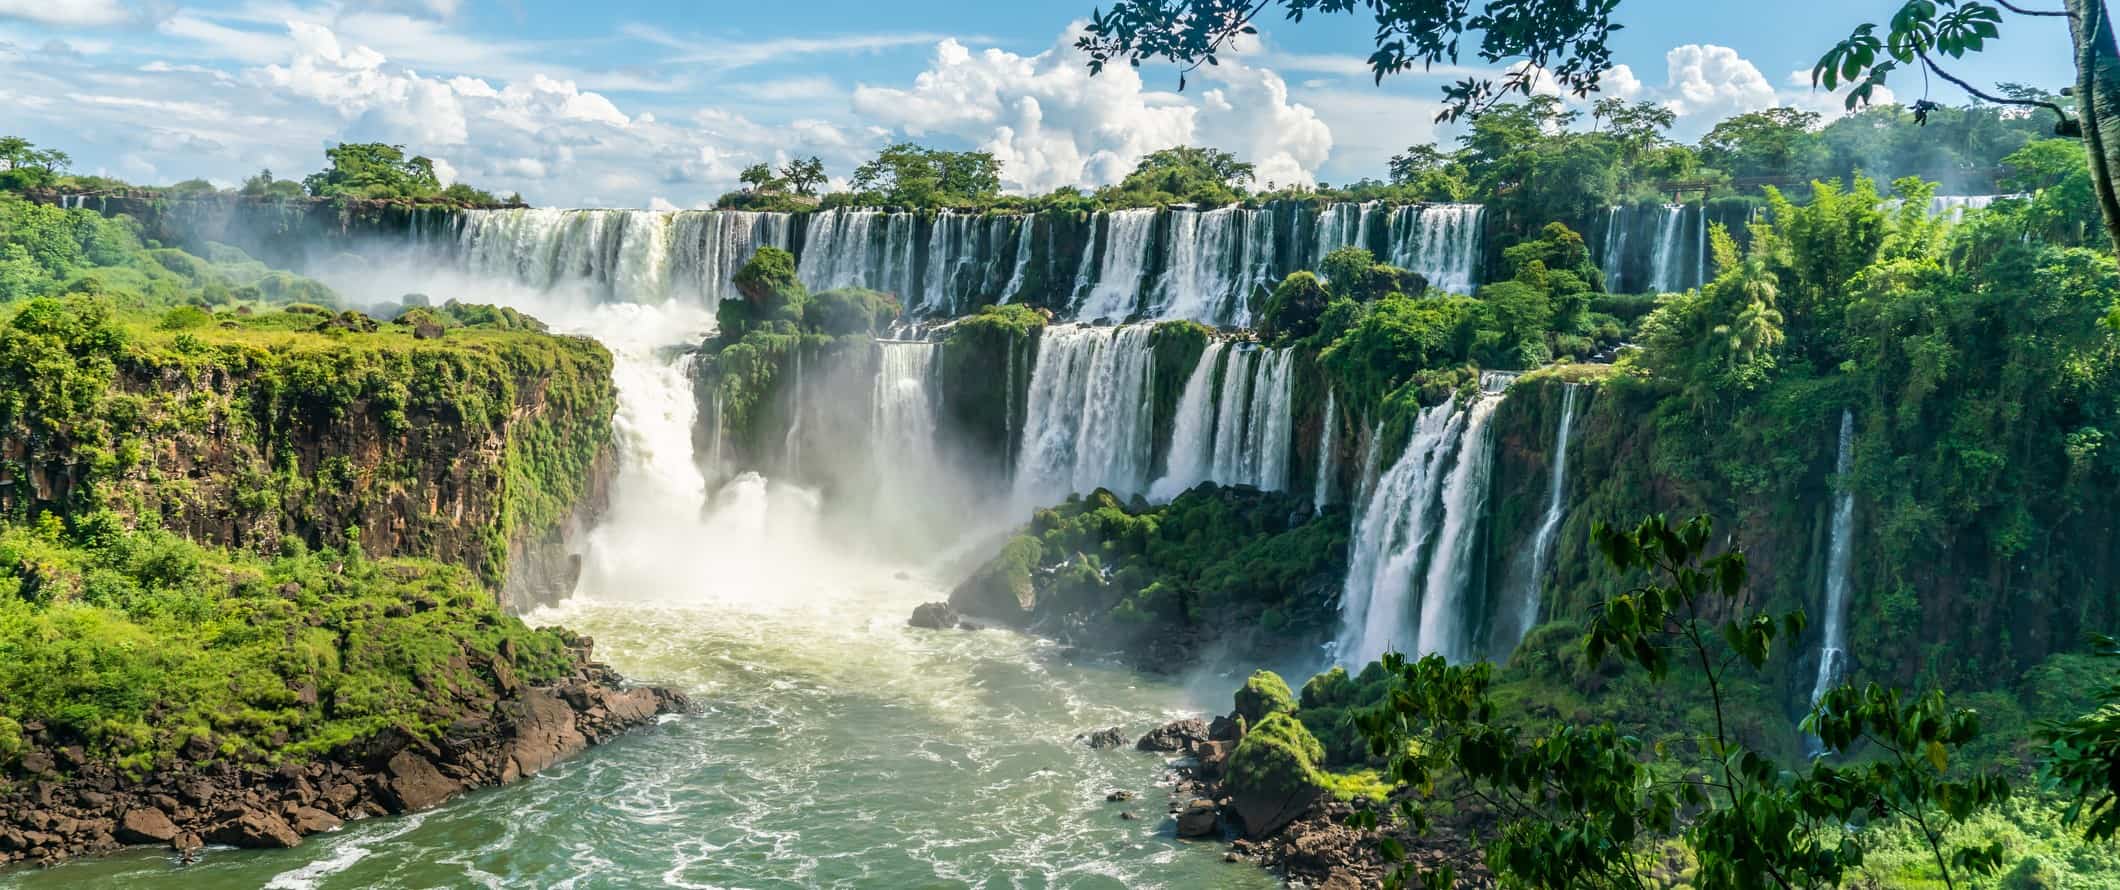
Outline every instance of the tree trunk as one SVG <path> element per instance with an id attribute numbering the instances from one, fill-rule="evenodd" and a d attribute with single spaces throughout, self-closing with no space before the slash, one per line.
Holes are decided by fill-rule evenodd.
<path id="1" fill-rule="evenodd" d="M 2116 52 L 2114 32 L 2105 0 L 2064 0 L 2068 12 L 2077 77 L 2074 93 L 2079 105 L 2079 117 L 2101 215 L 2110 239 L 2120 251 L 2120 193 L 2116 193 L 2115 171 L 2120 169 L 2120 52 Z"/>

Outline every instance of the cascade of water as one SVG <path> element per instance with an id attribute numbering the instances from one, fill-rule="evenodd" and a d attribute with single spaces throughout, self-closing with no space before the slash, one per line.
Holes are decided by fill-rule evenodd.
<path id="1" fill-rule="evenodd" d="M 1477 528 L 1484 511 L 1492 464 L 1492 417 L 1502 398 L 1496 396 L 1480 398 L 1465 409 L 1466 419 L 1452 470 L 1442 488 L 1442 525 L 1433 554 L 1429 558 L 1420 608 L 1418 654 L 1439 654 L 1452 661 L 1464 661 L 1474 656 L 1469 644 L 1467 596 L 1470 591 L 1477 550 Z"/>
<path id="2" fill-rule="evenodd" d="M 1288 485 L 1293 434 L 1292 376 L 1294 353 L 1292 349 L 1268 350 L 1258 364 L 1257 377 L 1252 388 L 1252 410 L 1246 422 L 1251 441 L 1248 451 L 1253 461 L 1249 482 L 1264 490 L 1284 490 Z"/>
<path id="3" fill-rule="evenodd" d="M 1678 204 L 1664 205 L 1659 226 L 1649 284 L 1652 292 L 1664 293 L 1683 289 L 1685 285 L 1678 280 L 1683 244 L 1681 234 L 1685 213 L 1685 206 Z"/>
<path id="4" fill-rule="evenodd" d="M 1185 318 L 1216 325 L 1230 324 L 1236 316 L 1235 299 L 1239 281 L 1248 279 L 1247 270 L 1234 268 L 1244 257 L 1240 242 L 1244 229 L 1244 215 L 1253 212 L 1231 207 L 1211 211 L 1171 210 L 1168 245 L 1160 277 L 1162 283 L 1160 297 L 1150 314 L 1160 318 Z"/>
<path id="5" fill-rule="evenodd" d="M 1054 325 L 1043 332 L 1026 399 L 1026 417 L 1017 463 L 1015 487 L 1020 504 L 1047 504 L 1068 494 L 1106 487 L 1124 496 L 1143 492 L 1151 453 L 1149 397 L 1151 364 L 1150 325 L 1103 328 L 1079 325 Z"/>
<path id="6" fill-rule="evenodd" d="M 1314 510 L 1322 511 L 1329 502 L 1335 467 L 1338 433 L 1336 394 L 1328 386 L 1328 396 L 1320 436 L 1318 468 L 1314 486 Z"/>
<path id="7" fill-rule="evenodd" d="M 1609 208 L 1606 216 L 1607 226 L 1602 242 L 1603 250 L 1599 262 L 1606 276 L 1606 289 L 1612 293 L 1630 293 L 1626 289 L 1625 266 L 1627 238 L 1627 216 L 1624 207 L 1614 206 Z"/>
<path id="8" fill-rule="evenodd" d="M 1013 263 L 1013 271 L 1008 282 L 997 296 L 997 302 L 1003 305 L 1028 295 L 1022 294 L 1026 272 L 1030 264 L 1033 254 L 1031 242 L 1036 214 L 1025 214 L 1018 218 L 1018 232 Z"/>
<path id="9" fill-rule="evenodd" d="M 801 434 L 806 404 L 803 388 L 803 358 L 799 343 L 793 347 L 792 378 L 788 389 L 789 397 L 788 404 L 791 420 L 783 438 L 784 475 L 790 478 L 799 478 Z"/>
<path id="10" fill-rule="evenodd" d="M 1851 408 L 1843 411 L 1839 432 L 1835 483 L 1838 488 L 1832 520 L 1824 605 L 1824 628 L 1817 672 L 1811 699 L 1813 705 L 1843 677 L 1846 663 L 1845 625 L 1852 566 L 1852 540 L 1855 503 L 1851 476 L 1854 420 Z"/>
<path id="11" fill-rule="evenodd" d="M 1259 353 L 1256 349 L 1240 348 L 1230 354 L 1226 362 L 1217 403 L 1217 415 L 1210 473 L 1210 478 L 1224 482 L 1236 481 L 1252 465 L 1252 457 L 1248 450 L 1252 441 L 1246 425 L 1251 416 L 1250 404 L 1253 393 L 1254 373 Z"/>
<path id="12" fill-rule="evenodd" d="M 1472 292 L 1480 262 L 1484 231 L 1484 207 L 1474 204 L 1426 204 L 1393 208 L 1390 218 L 1390 253 L 1385 259 L 1392 264 L 1421 274 L 1432 287 L 1451 293 L 1468 294 Z"/>
<path id="13" fill-rule="evenodd" d="M 1371 205 L 1341 202 L 1330 204 L 1318 212 L 1314 225 L 1315 235 L 1314 253 L 1306 265 L 1315 268 L 1333 250 L 1350 246 L 1366 246 L 1362 228 Z"/>
<path id="14" fill-rule="evenodd" d="M 1567 457 L 1581 386 L 1572 383 L 1565 386 L 1552 460 L 1547 509 L 1534 536 L 1528 574 L 1518 595 L 1516 642 L 1520 642 L 1524 634 L 1538 623 L 1542 609 L 1542 596 L 1546 571 L 1565 511 L 1565 498 Z"/>
<path id="15" fill-rule="evenodd" d="M 790 218 L 787 214 L 726 211 L 577 211 L 520 209 L 463 211 L 455 227 L 423 225 L 412 236 L 434 262 L 452 264 L 473 276 L 514 281 L 537 291 L 572 285 L 587 287 L 608 302 L 650 303 L 680 298 L 706 306 L 731 295 L 730 278 L 761 246 L 787 246 Z"/>
<path id="16" fill-rule="evenodd" d="M 1074 317 L 1087 321 L 1105 318 L 1124 319 L 1137 311 L 1152 248 L 1152 238 L 1157 211 L 1152 209 L 1133 209 L 1101 213 L 1105 220 L 1102 259 L 1093 280 L 1078 282 L 1077 291 L 1085 294 Z M 1088 256 L 1086 252 L 1084 267 L 1088 269 Z"/>
<path id="17" fill-rule="evenodd" d="M 1211 475 L 1216 427 L 1215 422 L 1214 376 L 1226 347 L 1225 340 L 1210 340 L 1183 388 L 1174 419 L 1172 436 L 1166 461 L 1166 474 L 1152 485 L 1150 495 L 1154 500 L 1169 500 Z"/>
<path id="18" fill-rule="evenodd" d="M 883 341 L 878 344 L 881 354 L 872 399 L 872 426 L 877 447 L 874 452 L 885 462 L 879 469 L 887 476 L 894 466 L 933 452 L 937 425 L 936 407 L 930 394 L 937 350 L 935 343 L 923 341 Z"/>
<path id="19" fill-rule="evenodd" d="M 1350 548 L 1350 564 L 1342 595 L 1342 628 L 1336 648 L 1339 661 L 1350 666 L 1364 665 L 1390 650 L 1411 651 L 1413 628 L 1409 623 L 1415 565 L 1432 531 L 1431 509 L 1442 464 L 1463 427 L 1464 414 L 1447 403 L 1423 410 L 1400 458 L 1375 482 L 1364 509 L 1356 517 Z"/>

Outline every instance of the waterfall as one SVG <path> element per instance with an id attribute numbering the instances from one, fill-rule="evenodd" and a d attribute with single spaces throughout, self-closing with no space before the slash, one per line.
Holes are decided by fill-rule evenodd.
<path id="1" fill-rule="evenodd" d="M 1043 332 L 1026 399 L 1026 418 L 1018 456 L 1015 487 L 1020 505 L 1046 505 L 1067 495 L 1105 487 L 1125 497 L 1145 492 L 1151 449 L 1150 375 L 1152 368 L 1148 325 L 1105 327 L 1054 325 Z"/>
<path id="2" fill-rule="evenodd" d="M 1286 488 L 1289 481 L 1293 433 L 1293 406 L 1292 402 L 1294 349 L 1268 350 L 1258 365 L 1257 377 L 1252 388 L 1252 407 L 1247 422 L 1251 442 L 1248 450 L 1252 460 L 1250 482 L 1261 489 L 1278 491 Z"/>
<path id="3" fill-rule="evenodd" d="M 1331 251 L 1350 246 L 1367 247 L 1365 224 L 1373 204 L 1340 202 L 1330 204 L 1318 212 L 1314 225 L 1315 243 L 1307 265 L 1316 267 Z"/>
<path id="4" fill-rule="evenodd" d="M 1213 377 L 1227 345 L 1223 340 L 1210 340 L 1182 390 L 1175 415 L 1165 474 L 1151 486 L 1151 498 L 1161 501 L 1171 499 L 1211 474 L 1216 425 Z"/>
<path id="5" fill-rule="evenodd" d="M 1190 319 L 1217 326 L 1240 325 L 1249 320 L 1247 301 L 1243 299 L 1254 271 L 1242 265 L 1252 258 L 1244 249 L 1248 217 L 1259 212 L 1232 207 L 1209 211 L 1171 210 L 1168 243 L 1160 273 L 1161 295 L 1151 314 L 1158 318 Z"/>
<path id="6" fill-rule="evenodd" d="M 1684 241 L 1681 236 L 1685 213 L 1685 205 L 1672 204 L 1664 206 L 1655 244 L 1656 250 L 1650 276 L 1650 290 L 1659 293 L 1683 290 L 1685 286 L 1678 278 Z"/>
<path id="7" fill-rule="evenodd" d="M 1100 215 L 1105 220 L 1102 256 L 1093 279 L 1077 282 L 1077 292 L 1083 294 L 1075 317 L 1089 322 L 1104 318 L 1124 319 L 1136 313 L 1153 244 L 1154 225 L 1158 211 L 1151 209 L 1109 211 Z M 1089 254 L 1085 251 L 1084 270 L 1089 268 Z"/>
<path id="8" fill-rule="evenodd" d="M 539 291 L 573 287 L 586 289 L 602 302 L 649 303 L 677 299 L 708 307 L 734 294 L 729 279 L 761 246 L 787 247 L 791 226 L 788 214 L 729 211 L 625 211 L 532 209 L 462 210 L 458 226 L 422 226 L 413 234 L 414 244 L 435 262 L 453 265 L 470 276 L 511 281 Z"/>
<path id="9" fill-rule="evenodd" d="M 1359 667 L 1389 651 L 1439 655 L 1457 661 L 1473 658 L 1469 598 L 1477 564 L 1479 524 L 1484 515 L 1492 467 L 1493 417 L 1509 377 L 1483 374 L 1484 394 L 1462 407 L 1450 402 L 1423 410 L 1401 457 L 1378 479 L 1354 525 L 1349 570 L 1342 594 L 1342 628 L 1336 649 L 1341 663 Z"/>
<path id="10" fill-rule="evenodd" d="M 1542 611 L 1542 598 L 1545 575 L 1565 512 L 1567 458 L 1581 385 L 1566 384 L 1551 463 L 1548 499 L 1545 512 L 1534 536 L 1527 574 L 1518 593 L 1518 610 L 1514 644 L 1539 622 Z"/>
<path id="11" fill-rule="evenodd" d="M 1839 431 L 1835 484 L 1838 488 L 1833 513 L 1824 602 L 1823 638 L 1811 702 L 1814 706 L 1826 692 L 1842 680 L 1846 665 L 1845 625 L 1852 568 L 1852 540 L 1855 504 L 1852 480 L 1852 451 L 1854 436 L 1854 418 L 1851 409 L 1844 409 Z"/>
<path id="12" fill-rule="evenodd" d="M 936 364 L 937 344 L 923 341 L 880 341 L 879 369 L 875 379 L 872 401 L 873 453 L 883 462 L 878 476 L 888 479 L 906 463 L 924 459 L 935 451 L 938 413 L 931 395 Z"/>
<path id="13" fill-rule="evenodd" d="M 783 438 L 784 475 L 791 479 L 800 477 L 800 450 L 804 411 L 807 404 L 803 390 L 803 362 L 801 345 L 798 340 L 791 348 L 793 355 L 791 384 L 788 388 L 788 404 L 791 420 Z"/>
<path id="14" fill-rule="evenodd" d="M 1331 485 L 1335 469 L 1338 429 L 1336 394 L 1328 387 L 1326 404 L 1318 452 L 1318 467 L 1314 487 L 1314 510 L 1322 512 L 1329 502 Z"/>
<path id="15" fill-rule="evenodd" d="M 1364 665 L 1388 651 L 1414 651 L 1413 628 L 1409 621 L 1415 561 L 1432 533 L 1429 506 L 1436 496 L 1435 485 L 1449 445 L 1462 433 L 1464 414 L 1447 403 L 1423 410 L 1401 457 L 1376 482 L 1364 510 L 1357 516 L 1350 545 L 1350 564 L 1342 595 L 1342 629 L 1337 647 L 1338 660 L 1350 666 Z"/>
<path id="16" fill-rule="evenodd" d="M 1405 206 L 1392 209 L 1390 220 L 1390 253 L 1384 260 L 1392 264 L 1421 274 L 1433 288 L 1455 294 L 1471 294 L 1475 286 L 1484 238 L 1484 209 L 1481 205 L 1452 203 Z"/>
<path id="17" fill-rule="evenodd" d="M 1606 217 L 1606 229 L 1602 243 L 1602 255 L 1599 262 L 1605 274 L 1607 291 L 1617 294 L 1630 292 L 1625 289 L 1626 278 L 1624 274 L 1627 240 L 1627 232 L 1625 208 L 1616 206 L 1609 208 Z"/>
<path id="18" fill-rule="evenodd" d="M 1017 240 L 1013 262 L 1013 270 L 1009 281 L 997 296 L 996 303 L 1005 304 L 1025 296 L 1021 293 L 1024 286 L 1024 278 L 1033 254 L 1031 242 L 1036 214 L 1025 214 L 1019 218 Z"/>

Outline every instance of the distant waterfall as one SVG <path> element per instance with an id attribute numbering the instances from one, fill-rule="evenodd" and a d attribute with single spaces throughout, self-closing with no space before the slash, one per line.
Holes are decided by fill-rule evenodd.
<path id="1" fill-rule="evenodd" d="M 910 317 L 935 318 L 963 315 L 984 304 L 1057 298 L 1070 304 L 1048 307 L 1073 320 L 1184 319 L 1224 328 L 1250 326 L 1253 307 L 1287 272 L 1316 267 L 1333 248 L 1361 245 L 1381 260 L 1416 271 L 1437 289 L 1466 294 L 1476 287 L 1484 250 L 1485 209 L 1469 204 L 1340 203 L 1319 206 L 1282 204 L 1257 207 L 1134 209 L 1095 212 L 1080 228 L 1056 219 L 1043 226 L 1042 274 L 1031 276 L 1039 222 L 1037 214 L 890 211 L 847 207 L 791 214 L 750 212 L 517 209 L 415 213 L 408 234 L 422 261 L 454 266 L 474 276 L 514 281 L 532 289 L 577 293 L 594 303 L 681 301 L 706 307 L 734 296 L 733 275 L 762 245 L 790 249 L 797 255 L 797 276 L 812 292 L 856 286 L 894 294 Z M 1088 242 L 1077 255 L 1063 239 L 1086 234 Z"/>
<path id="2" fill-rule="evenodd" d="M 1015 489 L 1020 503 L 1049 504 L 1067 495 L 1104 487 L 1126 496 L 1145 492 L 1151 457 L 1151 326 L 1096 327 L 1079 325 L 1050 325 L 1042 335 L 1027 394 L 1025 422 L 1017 462 Z"/>
<path id="3" fill-rule="evenodd" d="M 1517 593 L 1517 612 L 1513 643 L 1520 642 L 1525 634 L 1538 624 L 1542 611 L 1542 599 L 1546 573 L 1565 513 L 1567 457 L 1581 388 L 1579 384 L 1566 384 L 1550 468 L 1548 501 L 1544 515 L 1534 537 L 1527 570 Z"/>
<path id="4" fill-rule="evenodd" d="M 1402 456 L 1376 482 L 1354 524 L 1349 573 L 1342 592 L 1342 627 L 1337 648 L 1341 663 L 1362 665 L 1388 651 L 1440 655 L 1456 661 L 1475 657 L 1469 634 L 1473 624 L 1467 599 L 1475 574 L 1479 523 L 1483 516 L 1492 466 L 1493 429 L 1490 422 L 1500 402 L 1505 378 L 1495 378 L 1478 399 L 1462 407 L 1450 402 L 1421 411 Z"/>
<path id="5" fill-rule="evenodd" d="M 1314 510 L 1322 512 L 1329 502 L 1335 468 L 1335 462 L 1338 443 L 1338 419 L 1335 393 L 1328 387 L 1326 404 L 1318 452 L 1318 468 L 1314 485 L 1313 502 Z"/>
<path id="6" fill-rule="evenodd" d="M 1840 423 L 1835 483 L 1838 487 L 1832 519 L 1824 603 L 1823 636 L 1816 678 L 1811 698 L 1813 705 L 1844 676 L 1846 664 L 1846 623 L 1852 566 L 1852 542 L 1855 503 L 1852 480 L 1852 451 L 1854 436 L 1854 418 L 1851 409 L 1845 409 Z"/>
<path id="7" fill-rule="evenodd" d="M 1166 473 L 1151 486 L 1150 497 L 1165 501 L 1204 481 L 1255 486 L 1267 490 L 1283 490 L 1288 484 L 1293 442 L 1293 414 L 1292 393 L 1294 354 L 1290 349 L 1260 349 L 1243 343 L 1231 348 L 1216 340 L 1203 352 L 1182 393 L 1175 417 Z M 1219 368 L 1220 387 L 1213 383 Z"/>
<path id="8" fill-rule="evenodd" d="M 937 343 L 913 341 L 883 341 L 878 344 L 881 355 L 872 398 L 872 421 L 874 453 L 885 462 L 883 476 L 890 477 L 897 464 L 924 459 L 935 450 L 938 417 L 933 398 Z"/>
<path id="9" fill-rule="evenodd" d="M 1390 252 L 1380 259 L 1422 275 L 1431 287 L 1453 294 L 1472 294 L 1484 244 L 1484 207 L 1474 204 L 1430 204 L 1393 208 L 1390 219 Z"/>
<path id="10" fill-rule="evenodd" d="M 1078 287 L 1084 287 L 1075 316 L 1087 322 L 1105 318 L 1124 320 L 1136 312 L 1147 269 L 1157 211 L 1149 209 L 1115 211 L 1103 214 L 1100 261 L 1096 267 L 1094 277 L 1078 283 Z M 1085 270 L 1090 254 L 1085 251 Z"/>
<path id="11" fill-rule="evenodd" d="M 1700 205 L 1668 204 L 1612 207 L 1606 214 L 1596 262 L 1605 273 L 1607 289 L 1615 293 L 1659 293 L 1684 291 L 1706 283 L 1708 255 L 1706 214 Z"/>
<path id="12" fill-rule="evenodd" d="M 459 225 L 423 227 L 413 236 L 425 252 L 473 276 L 513 281 L 539 291 L 584 287 L 601 302 L 646 303 L 674 299 L 706 306 L 734 294 L 728 280 L 759 246 L 787 246 L 791 226 L 789 215 L 730 211 L 648 211 L 509 209 L 462 211 Z"/>

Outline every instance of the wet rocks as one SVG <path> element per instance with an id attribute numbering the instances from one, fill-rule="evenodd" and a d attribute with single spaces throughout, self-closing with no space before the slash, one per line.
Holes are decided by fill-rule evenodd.
<path id="1" fill-rule="evenodd" d="M 1177 835 L 1182 838 L 1193 838 L 1204 837 L 1217 833 L 1219 813 L 1214 801 L 1196 798 L 1188 802 L 1177 814 Z"/>
<path id="2" fill-rule="evenodd" d="M 1170 722 L 1147 733 L 1137 741 L 1135 747 L 1142 751 L 1168 753 L 1193 753 L 1196 747 L 1209 740 L 1209 725 L 1199 718 L 1189 718 Z"/>
<path id="3" fill-rule="evenodd" d="M 909 626 L 928 629 L 948 629 L 957 627 L 962 620 L 958 611 L 945 602 L 931 602 L 917 606 L 908 621 Z"/>
<path id="4" fill-rule="evenodd" d="M 303 836 L 335 830 L 347 821 L 432 808 L 469 789 L 514 781 L 628 730 L 690 707 L 682 693 L 653 687 L 627 688 L 617 673 L 589 659 L 587 639 L 571 652 L 577 660 L 572 675 L 551 686 L 526 687 L 456 700 L 461 713 L 430 742 L 385 729 L 311 762 L 287 762 L 275 768 L 220 756 L 213 739 L 200 737 L 185 750 L 182 764 L 138 776 L 84 753 L 34 722 L 24 722 L 24 737 L 33 747 L 9 769 L 0 766 L 0 862 L 50 862 L 113 851 L 125 845 L 163 844 L 186 856 L 209 842 L 247 848 L 281 848 L 297 845 Z"/>
<path id="5" fill-rule="evenodd" d="M 128 844 L 160 844 L 172 842 L 179 833 L 178 828 L 164 812 L 154 806 L 128 810 L 119 820 L 115 837 L 118 841 Z"/>
<path id="6" fill-rule="evenodd" d="M 1108 802 L 1124 802 L 1133 800 L 1136 796 L 1134 792 L 1127 790 L 1115 790 L 1108 793 L 1105 799 Z"/>
<path id="7" fill-rule="evenodd" d="M 1118 727 L 1113 727 L 1076 737 L 1078 741 L 1082 741 L 1094 750 L 1104 750 L 1122 747 L 1125 743 L 1125 737 L 1122 729 Z"/>

